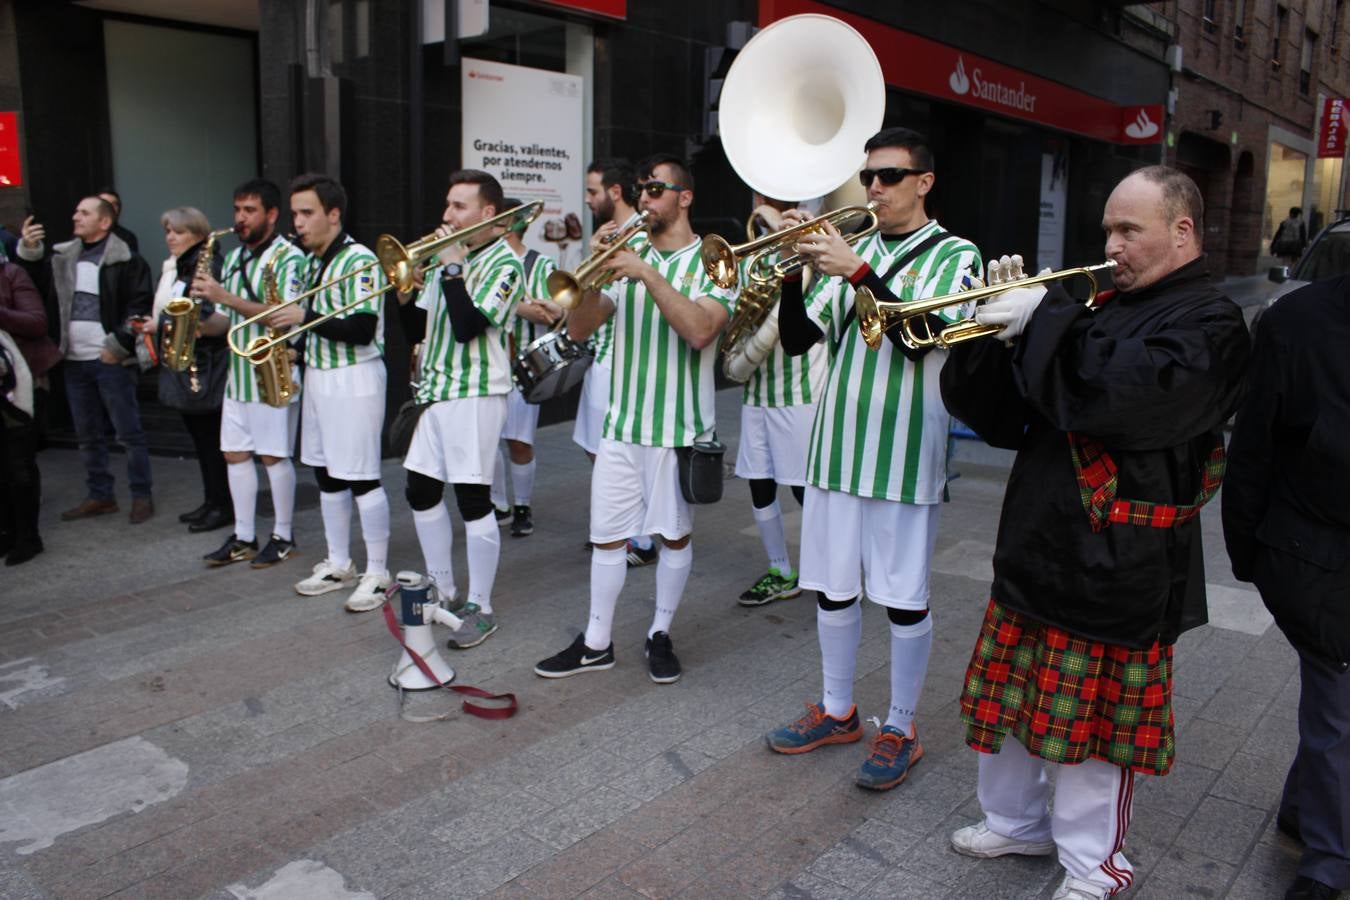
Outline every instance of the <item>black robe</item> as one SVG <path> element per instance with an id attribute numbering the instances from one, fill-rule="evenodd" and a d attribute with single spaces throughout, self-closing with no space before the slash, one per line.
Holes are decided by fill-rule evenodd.
<path id="1" fill-rule="evenodd" d="M 1207 622 L 1199 518 L 1169 529 L 1112 523 L 1094 534 L 1077 483 L 1067 432 L 1100 440 L 1118 464 L 1119 499 L 1182 505 L 1192 503 L 1200 489 L 1202 466 L 1242 396 L 1250 342 L 1240 309 L 1210 284 L 1203 257 L 1186 264 L 1143 290 L 1119 294 L 1095 311 L 1053 286 L 1012 348 L 993 338 L 954 347 L 942 373 L 942 393 L 948 409 L 992 445 L 1018 450 L 1005 494 L 994 558 L 993 598 L 1004 606 L 1082 637 L 1135 648 L 1172 643 L 1182 631 Z"/>

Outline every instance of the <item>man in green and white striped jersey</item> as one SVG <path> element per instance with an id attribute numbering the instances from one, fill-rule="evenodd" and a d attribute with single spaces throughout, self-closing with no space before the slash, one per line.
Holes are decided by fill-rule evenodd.
<path id="1" fill-rule="evenodd" d="M 216 567 L 251 558 L 253 568 L 264 568 L 286 560 L 295 549 L 292 532 L 296 477 L 292 459 L 299 408 L 299 390 L 284 409 L 262 402 L 255 368 L 246 357 L 230 354 L 219 443 L 225 459 L 236 528 L 222 546 L 204 557 L 208 564 Z M 279 187 L 265 179 L 251 179 L 234 189 L 234 225 L 241 244 L 225 258 L 222 284 L 205 272 L 194 281 L 192 293 L 227 311 L 230 328 L 267 310 L 263 274 L 270 263 L 283 299 L 297 297 L 307 260 L 304 253 L 276 232 L 280 200 Z M 261 459 L 270 484 L 275 520 L 269 539 L 259 553 L 256 531 L 256 501 L 259 483 L 254 461 L 255 454 Z M 259 323 L 242 330 L 235 341 L 242 348 L 266 333 L 266 327 Z M 293 383 L 300 386 L 298 370 L 293 369 Z"/>
<path id="2" fill-rule="evenodd" d="M 507 364 L 513 367 L 515 357 L 538 338 L 546 334 L 562 315 L 562 309 L 549 298 L 546 279 L 556 268 L 553 258 L 525 246 L 522 236 L 528 224 L 523 219 L 513 225 L 503 240 L 522 262 L 525 283 L 522 295 L 511 316 L 511 350 Z M 502 436 L 510 463 L 511 513 L 511 534 L 515 537 L 529 536 L 533 531 L 531 500 L 536 470 L 534 443 L 540 408 L 538 404 L 528 403 L 517 385 L 513 383 L 507 399 L 507 417 Z M 495 457 L 492 496 L 493 505 L 498 511 L 507 506 L 506 467 L 499 452 Z M 519 200 L 507 197 L 504 208 L 510 209 L 522 204 Z"/>
<path id="3" fill-rule="evenodd" d="M 789 355 L 775 338 L 773 346 L 745 383 L 735 475 L 750 482 L 753 514 L 769 561 L 769 571 L 738 597 L 740 606 L 757 606 L 797 596 L 802 591 L 790 559 L 781 509 L 777 497 L 778 485 L 789 485 L 799 504 L 804 502 L 807 451 L 818 397 L 824 381 L 828 351 L 825 343 L 817 343 L 804 355 Z M 751 217 L 760 219 L 769 233 L 784 227 L 783 212 L 794 205 L 788 202 L 770 199 L 754 193 L 756 205 Z M 742 289 L 749 282 L 745 264 L 741 266 Z"/>
<path id="4" fill-rule="evenodd" d="M 679 488 L 677 450 L 711 435 L 714 427 L 713 369 L 716 339 L 728 319 L 735 295 L 712 284 L 701 266 L 699 240 L 690 227 L 689 212 L 694 196 L 692 176 L 679 157 L 661 155 L 638 167 L 644 175 L 640 205 L 650 216 L 650 242 L 639 253 L 627 247 L 610 258 L 617 279 L 601 293 L 590 291 L 569 317 L 571 336 L 583 340 L 604 320 L 612 316 L 615 323 L 614 364 L 608 411 L 592 477 L 590 524 L 592 551 L 590 614 L 586 630 L 565 650 L 534 667 L 539 676 L 557 678 L 615 665 L 611 632 L 615 608 L 626 577 L 625 539 L 634 534 L 657 534 L 663 540 L 656 573 L 656 610 L 646 641 L 650 678 L 659 684 L 677 681 L 681 673 L 668 631 L 688 578 L 692 557 L 692 513 Z"/>
<path id="5" fill-rule="evenodd" d="M 894 326 L 876 352 L 866 347 L 853 309 L 855 290 L 865 286 L 881 300 L 911 300 L 955 293 L 981 262 L 975 246 L 943 230 L 927 214 L 924 201 L 934 182 L 932 154 L 923 135 L 898 127 L 879 132 L 866 143 L 867 163 L 859 176 L 876 208 L 879 230 L 851 247 L 831 225 L 796 242 L 819 276 L 804 299 L 799 279 L 785 279 L 780 306 L 780 335 L 786 352 L 799 354 L 823 339 L 835 348 L 812 430 L 803 521 L 801 586 L 818 591 L 818 634 L 822 657 L 823 697 L 802 718 L 766 736 L 770 748 L 782 753 L 802 753 L 826 744 L 859 741 L 863 731 L 852 693 L 862 616 L 859 600 L 865 579 L 867 597 L 887 610 L 891 639 L 891 697 L 889 713 L 855 779 L 862 788 L 887 789 L 898 785 L 923 752 L 913 723 L 932 644 L 928 575 L 945 478 L 945 451 L 949 418 L 941 400 L 938 377 L 947 353 L 910 349 Z"/>
<path id="6" fill-rule="evenodd" d="M 415 305 L 409 295 L 399 295 L 400 318 L 410 342 L 422 340 L 415 399 L 429 405 L 419 419 L 403 466 L 407 472 L 406 493 L 428 573 L 446 598 L 457 598 L 452 559 L 453 534 L 449 514 L 442 501 L 444 484 L 452 484 L 464 524 L 469 575 L 467 604 L 456 613 L 464 622 L 449 638 L 449 647 L 463 650 L 481 643 L 497 629 L 492 594 L 500 553 L 500 534 L 489 495 L 498 446 L 507 416 L 507 395 L 511 388 L 508 326 L 525 281 L 521 261 L 502 237 L 504 229 L 493 227 L 471 235 L 469 242 L 449 245 L 440 252 L 438 266 L 426 272 Z M 469 228 L 507 210 L 500 183 L 482 170 L 462 170 L 452 174 L 439 236 Z"/>
<path id="7" fill-rule="evenodd" d="M 344 606 L 351 613 L 378 608 L 390 581 L 387 565 L 390 525 L 388 497 L 380 483 L 381 437 L 384 416 L 386 375 L 383 357 L 383 300 L 379 292 L 385 279 L 372 252 L 349 236 L 341 224 L 348 200 L 342 185 L 327 176 L 313 173 L 299 176 L 291 183 L 290 202 L 294 229 L 310 255 L 306 275 L 307 289 L 330 285 L 310 298 L 306 310 L 294 305 L 275 312 L 265 321 L 273 327 L 288 329 L 349 306 L 343 313 L 310 328 L 305 338 L 306 371 L 303 398 L 301 461 L 315 468 L 328 554 L 295 589 L 302 595 L 318 595 L 358 584 Z M 353 497 L 358 510 L 367 555 L 366 568 L 358 583 L 350 550 L 350 525 Z"/>

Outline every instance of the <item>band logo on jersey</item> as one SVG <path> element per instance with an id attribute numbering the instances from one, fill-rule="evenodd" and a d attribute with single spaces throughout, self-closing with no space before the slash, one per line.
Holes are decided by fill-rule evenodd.
<path id="1" fill-rule="evenodd" d="M 515 273 L 512 271 L 507 274 L 499 283 L 496 290 L 497 296 L 494 305 L 504 305 L 514 292 Z"/>
<path id="2" fill-rule="evenodd" d="M 368 271 L 361 274 L 358 278 L 358 296 L 366 296 L 374 292 L 375 286 L 375 280 L 373 271 Z"/>

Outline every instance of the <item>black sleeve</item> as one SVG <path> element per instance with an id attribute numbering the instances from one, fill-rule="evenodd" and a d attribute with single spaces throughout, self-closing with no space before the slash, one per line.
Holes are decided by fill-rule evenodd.
<path id="1" fill-rule="evenodd" d="M 442 288 L 446 301 L 446 306 L 455 340 L 460 343 L 467 343 L 485 332 L 492 324 L 487 318 L 473 303 L 468 294 L 464 278 L 448 278 L 442 280 Z"/>
<path id="2" fill-rule="evenodd" d="M 804 305 L 803 284 L 801 276 L 783 279 L 780 295 L 779 308 L 779 334 L 781 344 L 786 354 L 794 356 L 805 354 L 824 337 L 822 330 L 808 318 Z"/>
<path id="3" fill-rule="evenodd" d="M 410 344 L 415 344 L 423 339 L 426 333 L 427 311 L 417 306 L 415 300 L 399 306 L 399 320 L 406 338 Z"/>
<path id="4" fill-rule="evenodd" d="M 1015 450 L 1020 447 L 1028 418 L 1028 411 L 1013 376 L 1012 351 L 1001 341 L 991 339 L 963 342 L 953 346 L 940 374 L 940 387 L 944 405 L 952 415 L 971 429 L 990 446 Z"/>
<path id="5" fill-rule="evenodd" d="M 893 346 L 912 362 L 918 363 L 933 347 L 912 348 L 904 342 L 902 324 L 899 320 L 885 333 Z M 879 301 L 897 302 L 898 299 L 876 272 L 869 266 L 865 275 L 855 287 L 867 286 Z M 932 313 L 924 315 L 930 333 L 936 334 L 948 324 Z"/>
<path id="6" fill-rule="evenodd" d="M 378 317 L 371 313 L 357 313 L 344 318 L 333 318 L 309 330 L 327 339 L 357 345 L 370 345 L 375 337 Z M 310 309 L 304 318 L 306 323 L 316 320 L 321 316 Z"/>

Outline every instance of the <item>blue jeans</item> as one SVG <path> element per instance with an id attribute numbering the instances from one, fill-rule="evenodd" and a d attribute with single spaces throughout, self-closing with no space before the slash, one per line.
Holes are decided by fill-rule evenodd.
<path id="1" fill-rule="evenodd" d="M 113 500 L 114 477 L 109 470 L 108 423 L 114 428 L 117 442 L 126 448 L 128 459 L 128 477 L 132 497 L 151 497 L 151 470 L 146 438 L 141 424 L 136 396 L 137 367 L 95 361 L 65 361 L 64 366 L 66 393 L 87 475 L 88 495 L 97 500 Z"/>

